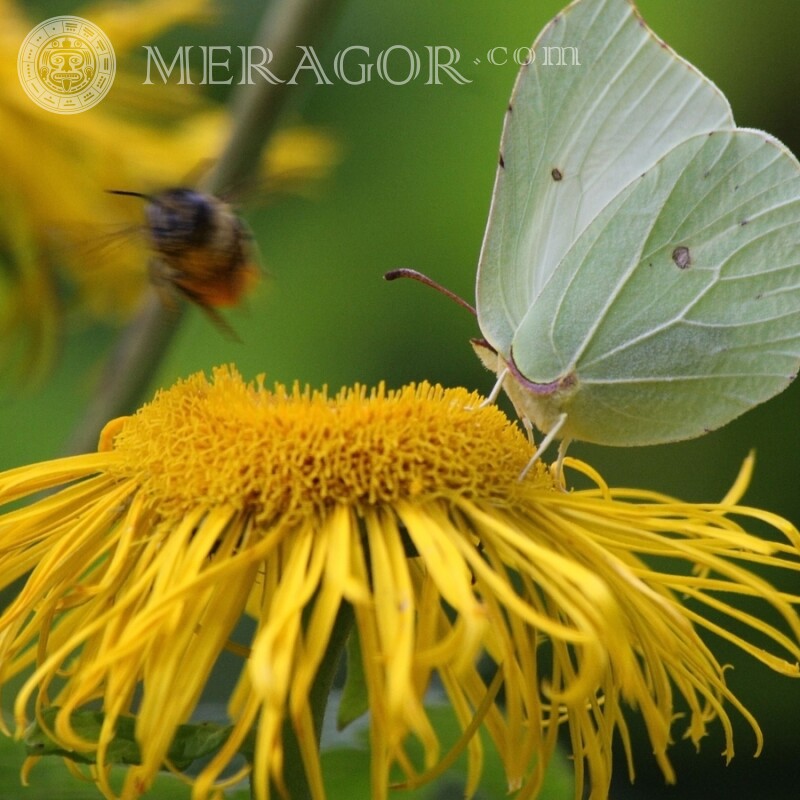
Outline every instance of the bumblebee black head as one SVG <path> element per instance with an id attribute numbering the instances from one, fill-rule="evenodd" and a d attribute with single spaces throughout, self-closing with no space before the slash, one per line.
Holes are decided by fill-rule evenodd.
<path id="1" fill-rule="evenodd" d="M 147 201 L 146 213 L 149 231 L 155 248 L 162 251 L 183 248 L 188 246 L 199 247 L 207 243 L 212 234 L 214 197 L 189 188 L 177 187 L 152 195 L 122 190 L 111 190 L 110 193 L 119 195 L 137 197 Z"/>

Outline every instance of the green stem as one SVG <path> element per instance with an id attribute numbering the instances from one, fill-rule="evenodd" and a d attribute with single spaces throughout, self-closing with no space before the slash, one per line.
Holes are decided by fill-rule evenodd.
<path id="1" fill-rule="evenodd" d="M 219 192 L 246 179 L 248 171 L 259 158 L 262 141 L 253 132 L 271 131 L 296 85 L 288 83 L 303 55 L 300 47 L 317 45 L 342 0 L 275 0 L 265 12 L 256 40 L 274 53 L 268 69 L 284 83 L 272 83 L 253 75 L 254 82 L 232 100 L 234 127 L 228 144 L 209 174 L 206 190 Z"/>
<path id="2" fill-rule="evenodd" d="M 133 411 L 148 388 L 163 359 L 184 315 L 185 308 L 165 309 L 154 291 L 150 288 L 137 315 L 122 333 L 112 350 L 94 395 L 72 433 L 65 448 L 68 454 L 88 452 L 96 448 L 99 433 L 108 420 Z M 294 84 L 268 82 L 255 75 L 253 84 L 242 84 L 232 101 L 233 129 L 226 146 L 200 188 L 214 194 L 241 182 L 258 161 L 263 148 L 275 126 Z M 264 12 L 256 43 L 271 50 L 274 56 L 269 69 L 285 81 L 290 78 L 302 55 L 299 45 L 315 45 L 341 0 L 274 0 Z"/>
<path id="3" fill-rule="evenodd" d="M 354 623 L 353 609 L 348 605 L 342 605 L 337 615 L 325 655 L 321 663 L 309 695 L 317 741 L 320 741 L 324 716 L 334 679 Z M 307 800 L 311 795 L 297 737 L 290 720 L 286 719 L 283 728 L 284 766 L 284 781 L 291 800 Z M 280 796 L 276 787 L 272 786 L 271 791 L 272 796 Z"/>
<path id="4" fill-rule="evenodd" d="M 184 312 L 183 307 L 167 310 L 152 289 L 148 289 L 142 305 L 134 320 L 122 331 L 108 358 L 94 394 L 72 432 L 64 449 L 66 454 L 90 452 L 96 449 L 99 434 L 106 422 L 116 417 L 131 412 L 147 387 L 177 329 Z"/>

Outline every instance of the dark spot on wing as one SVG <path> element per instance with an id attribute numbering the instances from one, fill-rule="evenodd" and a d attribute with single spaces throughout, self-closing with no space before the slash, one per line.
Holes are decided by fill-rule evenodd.
<path id="1" fill-rule="evenodd" d="M 561 181 L 563 178 L 563 173 L 557 168 L 552 168 L 551 175 L 554 181 Z"/>
<path id="2" fill-rule="evenodd" d="M 510 114 L 512 113 L 513 109 L 513 104 L 509 102 L 508 106 L 507 107 L 507 113 Z"/>
<path id="3" fill-rule="evenodd" d="M 710 175 L 710 170 L 708 170 L 704 172 L 703 176 L 704 178 L 708 178 Z"/>
<path id="4" fill-rule="evenodd" d="M 750 220 L 746 218 L 745 218 L 740 221 L 740 225 L 743 226 L 747 225 L 748 224 Z"/>
<path id="5" fill-rule="evenodd" d="M 499 164 L 500 168 L 504 169 L 505 168 L 505 164 L 504 159 L 502 152 L 499 155 Z"/>
<path id="6" fill-rule="evenodd" d="M 692 263 L 690 251 L 688 247 L 682 245 L 675 248 L 672 253 L 672 259 L 673 261 L 679 269 L 687 269 Z"/>

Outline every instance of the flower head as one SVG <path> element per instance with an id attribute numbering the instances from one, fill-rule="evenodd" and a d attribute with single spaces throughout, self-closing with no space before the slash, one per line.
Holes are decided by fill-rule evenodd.
<path id="1" fill-rule="evenodd" d="M 775 590 L 751 566 L 800 569 L 800 535 L 784 519 L 736 505 L 747 475 L 720 504 L 691 505 L 651 493 L 610 490 L 588 466 L 569 458 L 566 463 L 594 480 L 596 489 L 567 492 L 542 463 L 518 480 L 532 452 L 526 439 L 496 407 L 482 407 L 477 395 L 423 384 L 394 391 L 358 387 L 335 394 L 245 382 L 232 369 L 218 369 L 211 383 L 199 374 L 160 394 L 134 416 L 113 421 L 104 431 L 99 452 L 13 470 L 0 476 L 0 502 L 6 503 L 45 489 L 60 491 L 0 516 L 0 574 L 7 583 L 31 571 L 17 598 L 0 617 L 0 676 L 4 679 L 30 665 L 33 669 L 17 696 L 14 713 L 19 732 L 35 717 L 61 752 L 91 755 L 95 779 L 107 797 L 118 795 L 107 780 L 115 738 L 131 720 L 141 758 L 129 770 L 120 796 L 136 798 L 165 764 L 175 770 L 174 741 L 195 711 L 210 671 L 225 647 L 242 656 L 242 673 L 228 704 L 231 726 L 194 780 L 196 798 L 208 797 L 214 785 L 239 778 L 229 770 L 238 752 L 247 754 L 257 798 L 285 785 L 285 725 L 294 730 L 311 797 L 324 796 L 311 691 L 344 611 L 351 609 L 369 706 L 373 798 L 385 797 L 398 767 L 406 785 L 417 786 L 448 763 L 423 702 L 432 679 L 439 679 L 463 731 L 456 749 L 469 751 L 468 792 L 477 789 L 481 766 L 480 725 L 485 727 L 503 759 L 510 789 L 535 797 L 562 726 L 569 730 L 580 797 L 586 783 L 595 799 L 607 795 L 614 733 L 629 746 L 625 710 L 635 708 L 646 723 L 656 757 L 668 779 L 674 777 L 666 754 L 678 710 L 688 710 L 688 736 L 698 743 L 712 719 L 721 720 L 733 756 L 729 706 L 743 713 L 758 733 L 758 726 L 725 683 L 724 670 L 697 631 L 709 629 L 787 675 L 798 675 L 800 621 L 793 607 L 800 599 Z M 728 596 L 756 597 L 784 617 L 781 630 L 729 604 Z M 778 541 L 766 541 L 744 532 L 733 516 L 764 520 L 780 533 Z M 75 721 L 99 700 L 104 714 L 92 738 Z M 250 642 L 232 643 L 235 624 L 246 613 L 256 622 Z M 757 646 L 719 622 L 720 614 L 747 626 L 759 637 Z M 422 744 L 421 764 L 410 753 L 411 740 Z"/>

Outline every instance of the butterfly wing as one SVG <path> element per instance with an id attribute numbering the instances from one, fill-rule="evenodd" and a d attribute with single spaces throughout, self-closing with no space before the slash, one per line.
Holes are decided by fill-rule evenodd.
<path id="1" fill-rule="evenodd" d="M 612 445 L 651 444 L 698 436 L 725 423 L 785 388 L 800 368 L 800 164 L 778 141 L 763 132 L 738 129 L 698 135 L 679 145 L 626 188 L 597 216 L 565 255 L 519 325 L 511 346 L 511 359 L 528 385 L 531 404 L 539 402 L 536 386 L 561 384 L 560 411 L 568 414 L 561 436 Z"/>
<path id="2" fill-rule="evenodd" d="M 494 348 L 505 357 L 519 324 L 570 247 L 604 207 L 630 183 L 674 147 L 693 135 L 734 125 L 729 106 L 719 90 L 687 62 L 680 58 L 648 29 L 628 0 L 578 0 L 550 23 L 532 46 L 537 59 L 520 71 L 506 115 L 491 210 L 480 258 L 477 285 L 477 313 L 482 333 Z"/>

